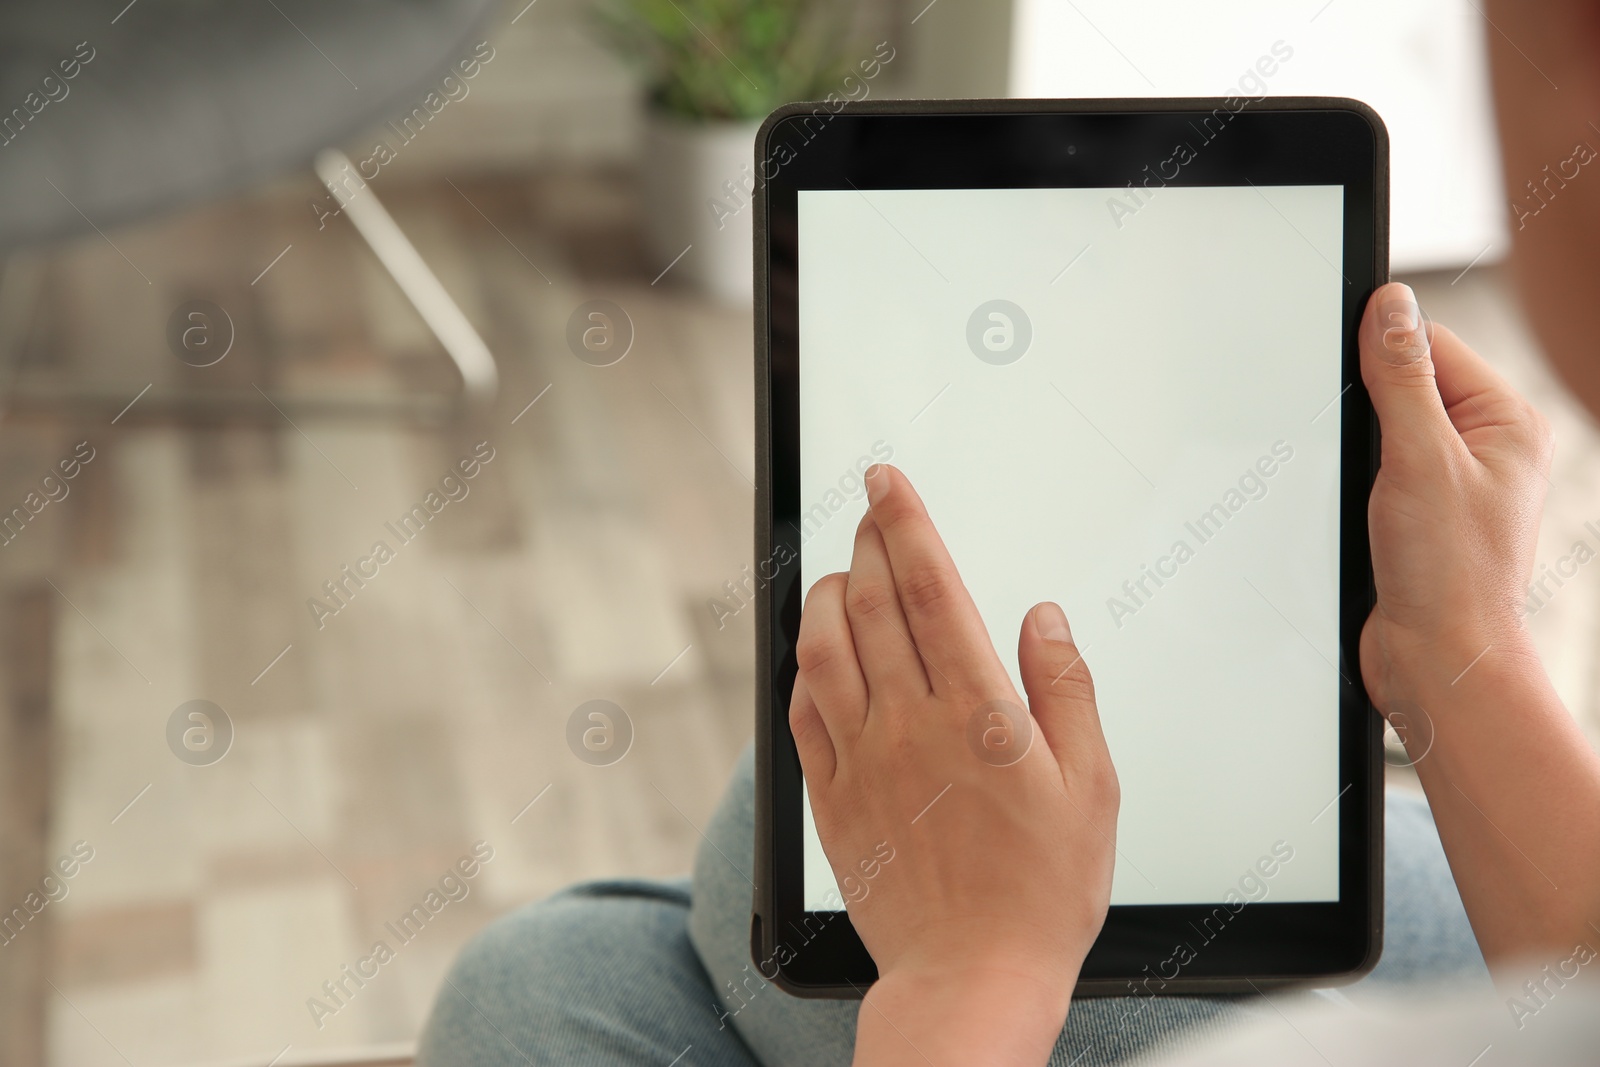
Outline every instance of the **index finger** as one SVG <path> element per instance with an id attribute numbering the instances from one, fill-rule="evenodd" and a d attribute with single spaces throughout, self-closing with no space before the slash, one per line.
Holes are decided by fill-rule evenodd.
<path id="1" fill-rule="evenodd" d="M 883 537 L 900 602 L 917 646 L 929 664 L 928 678 L 936 695 L 949 697 L 954 689 L 969 694 L 982 691 L 1004 675 L 983 621 L 924 505 L 904 474 L 890 465 L 878 464 L 866 471 L 866 485 L 873 518 Z"/>

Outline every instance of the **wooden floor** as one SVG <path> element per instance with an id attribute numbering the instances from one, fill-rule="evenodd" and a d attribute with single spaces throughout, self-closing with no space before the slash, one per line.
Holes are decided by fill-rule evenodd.
<path id="1" fill-rule="evenodd" d="M 31 517 L 0 550 L 0 908 L 18 907 L 78 841 L 94 853 L 0 952 L 0 1062 L 177 1065 L 355 1047 L 414 1038 L 453 951 L 490 917 L 582 877 L 682 874 L 735 755 L 751 734 L 754 623 L 748 611 L 718 621 L 708 605 L 749 560 L 753 429 L 748 311 L 719 309 L 677 289 L 642 252 L 629 182 L 604 175 L 386 186 L 385 201 L 490 344 L 504 378 L 494 409 L 455 423 L 319 411 L 316 405 L 356 393 L 426 410 L 456 382 L 442 351 L 343 220 L 316 229 L 309 178 L 256 196 L 11 261 L 0 289 L 0 517 L 21 506 Z M 1552 565 L 1600 514 L 1600 438 L 1542 370 L 1496 271 L 1479 267 L 1452 285 L 1451 275 L 1415 278 L 1425 308 L 1488 352 L 1554 416 L 1559 452 L 1539 559 Z M 1600 566 L 1582 568 L 1529 623 L 1571 708 L 1596 735 Z M 315 1021 L 306 1002 L 369 949 L 480 840 L 494 849 L 478 876 L 337 1012 Z M 614 367 L 589 367 L 566 348 L 567 317 L 593 297 L 621 304 L 637 329 L 632 351 Z M 236 326 L 234 346 L 218 365 L 195 369 L 175 359 L 165 336 L 173 309 L 196 298 L 222 305 Z M 615 766 L 587 766 L 567 748 L 567 716 L 595 697 L 622 705 L 636 729 L 632 750 Z M 168 749 L 168 716 L 196 698 L 220 705 L 237 734 L 221 762 L 192 767 Z M 494 459 L 407 544 L 387 530 L 484 440 Z M 383 540 L 395 555 L 320 624 L 306 604 Z M 41 480 L 83 443 L 94 455 L 69 482 Z"/>
<path id="2" fill-rule="evenodd" d="M 589 176 L 386 187 L 385 201 L 495 352 L 503 379 L 494 409 L 453 422 L 319 413 L 315 402 L 356 392 L 421 405 L 457 387 L 444 353 L 344 220 L 316 229 L 310 179 L 261 195 L 12 262 L 0 294 L 6 414 L 0 425 L 0 515 L 66 485 L 0 549 L 0 677 L 5 909 L 18 905 L 77 841 L 94 854 L 0 954 L 0 1061 L 167 1066 L 412 1038 L 456 948 L 490 917 L 582 877 L 683 874 L 735 756 L 752 733 L 753 624 L 748 611 L 718 622 L 708 603 L 751 557 L 752 415 L 749 311 L 716 308 L 675 288 L 641 252 L 631 187 L 620 178 Z M 622 305 L 637 331 L 630 354 L 611 368 L 585 365 L 566 347 L 567 316 L 593 297 Z M 221 305 L 236 325 L 233 349 L 214 367 L 188 367 L 168 349 L 167 317 L 195 298 Z M 633 748 L 612 767 L 581 763 L 565 741 L 569 713 L 595 697 L 617 702 L 634 723 Z M 167 747 L 168 716 L 195 698 L 219 704 L 237 732 L 228 755 L 210 767 L 184 764 Z M 494 859 L 408 944 L 385 932 L 482 840 Z M 382 938 L 397 955 L 340 1010 L 315 1020 L 308 1004 Z M 389 530 L 474 451 L 491 458 L 409 543 Z M 380 541 L 394 553 L 359 589 L 341 576 Z M 83 442 L 93 456 L 69 482 L 40 482 Z M 344 580 L 344 607 L 318 620 L 307 604 Z"/>

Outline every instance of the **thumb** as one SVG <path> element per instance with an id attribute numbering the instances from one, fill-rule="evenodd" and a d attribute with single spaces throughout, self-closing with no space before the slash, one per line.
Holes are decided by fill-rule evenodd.
<path id="1" fill-rule="evenodd" d="M 1062 608 L 1046 601 L 1030 611 L 1023 623 L 1019 640 L 1019 667 L 1033 717 L 1053 755 L 1069 779 L 1072 775 L 1110 762 L 1097 708 L 1093 681 L 1086 663 L 1074 641 Z"/>
<path id="2" fill-rule="evenodd" d="M 1419 450 L 1438 450 L 1454 432 L 1438 388 L 1431 348 L 1431 331 L 1409 286 L 1391 282 L 1377 289 L 1369 300 L 1358 335 L 1362 376 L 1377 414 L 1385 443 L 1413 455 Z"/>

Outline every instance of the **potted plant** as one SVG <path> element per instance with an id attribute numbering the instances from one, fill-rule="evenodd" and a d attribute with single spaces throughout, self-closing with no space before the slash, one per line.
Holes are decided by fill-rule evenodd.
<path id="1" fill-rule="evenodd" d="M 754 135 L 765 116 L 780 104 L 838 94 L 848 70 L 845 54 L 849 10 L 836 0 L 597 0 L 596 10 L 608 41 L 644 78 L 648 107 L 640 171 L 648 244 L 660 270 L 675 261 L 672 272 L 725 302 L 748 303 L 752 290 L 750 201 L 755 187 Z"/>

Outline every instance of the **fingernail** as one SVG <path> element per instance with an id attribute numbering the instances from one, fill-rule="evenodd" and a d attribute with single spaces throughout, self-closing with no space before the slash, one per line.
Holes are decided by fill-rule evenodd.
<path id="1" fill-rule="evenodd" d="M 889 487 L 888 468 L 882 464 L 874 464 L 866 471 L 864 476 L 869 504 L 874 505 L 880 502 Z"/>
<path id="2" fill-rule="evenodd" d="M 1040 635 L 1046 640 L 1062 642 L 1072 642 L 1072 636 L 1063 608 L 1052 602 L 1043 602 L 1035 610 L 1035 622 Z"/>
<path id="3" fill-rule="evenodd" d="M 1381 331 L 1381 354 L 1386 361 L 1397 366 L 1404 366 L 1417 362 L 1429 354 L 1429 346 L 1422 314 L 1413 292 L 1407 285 L 1395 286 L 1403 295 L 1386 298 L 1378 307 L 1378 320 Z"/>

